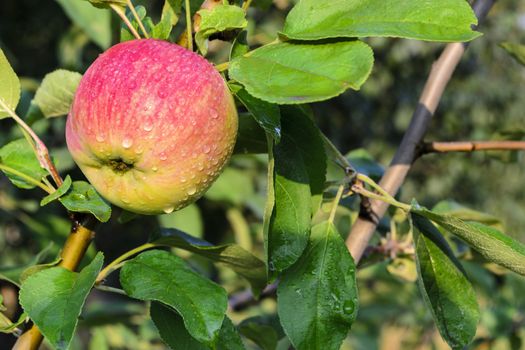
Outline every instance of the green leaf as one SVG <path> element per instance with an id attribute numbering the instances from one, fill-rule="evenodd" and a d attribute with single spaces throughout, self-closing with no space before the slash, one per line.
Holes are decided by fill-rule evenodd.
<path id="1" fill-rule="evenodd" d="M 216 201 L 225 201 L 234 204 L 239 205 L 241 204 L 254 193 L 254 184 L 252 178 L 245 172 L 231 167 L 227 167 L 205 194 L 205 198 Z"/>
<path id="2" fill-rule="evenodd" d="M 69 71 L 62 69 L 60 69 L 46 75 L 43 80 L 35 95 L 34 102 L 41 110 L 45 117 L 53 117 L 65 115 L 69 113 L 75 92 L 82 77 L 82 75 L 76 72 Z"/>
<path id="3" fill-rule="evenodd" d="M 283 34 L 291 39 L 304 40 L 313 40 L 342 37 L 367 37 L 371 36 L 390 37 L 397 37 L 422 40 L 447 42 L 468 41 L 481 35 L 470 28 L 477 23 L 477 18 L 466 0 L 443 0 L 439 1 L 425 0 L 358 0 L 336 1 L 302 0 L 289 12 L 284 25 Z"/>
<path id="4" fill-rule="evenodd" d="M 19 101 L 20 97 L 20 82 L 16 74 L 13 70 L 6 57 L 3 51 L 0 48 L 0 98 L 10 109 L 14 111 Z M 0 105 L 0 119 L 2 119 L 9 116 L 9 113 Z"/>
<path id="5" fill-rule="evenodd" d="M 13 169 L 39 182 L 47 175 L 47 171 L 41 167 L 33 150 L 26 139 L 18 139 L 0 148 L 0 163 Z M 36 185 L 24 179 L 9 172 L 4 171 L 5 174 L 14 185 L 20 188 L 27 189 L 32 189 Z"/>
<path id="6" fill-rule="evenodd" d="M 188 333 L 184 325 L 182 317 L 174 310 L 160 303 L 152 302 L 150 308 L 150 315 L 164 342 L 174 350 L 184 350 L 188 349 L 195 350 L 209 350 L 213 348 L 199 342 Z M 225 317 L 215 344 L 214 350 L 240 350 L 245 349 L 243 344 L 234 326 L 229 318 Z"/>
<path id="7" fill-rule="evenodd" d="M 266 267 L 263 261 L 262 261 L 246 250 L 235 244 L 229 244 L 217 246 L 213 246 L 209 242 L 201 240 L 174 229 L 163 229 L 160 233 L 164 236 L 152 242 L 154 245 L 164 245 L 179 248 L 190 251 L 227 266 L 246 279 L 251 283 L 254 294 L 258 294 L 266 285 Z"/>
<path id="8" fill-rule="evenodd" d="M 243 29 L 238 35 L 233 42 L 232 45 L 230 52 L 230 60 L 243 55 L 247 53 L 249 50 L 249 48 L 247 40 L 247 31 Z"/>
<path id="9" fill-rule="evenodd" d="M 270 134 L 266 134 L 268 151 L 267 180 L 267 191 L 263 217 L 263 241 L 264 245 L 265 259 L 268 263 L 267 268 L 267 272 L 271 272 L 270 269 L 270 241 L 272 221 L 274 217 L 273 213 L 275 208 L 275 161 L 273 153 L 274 146 L 273 145 L 274 141 Z M 269 274 L 269 280 L 273 280 L 275 276 Z M 274 265 L 271 270 L 274 270 Z"/>
<path id="10" fill-rule="evenodd" d="M 129 296 L 140 300 L 159 301 L 175 309 L 182 317 L 187 330 L 197 340 L 208 344 L 213 342 L 218 336 L 224 317 L 227 305 L 227 295 L 225 290 L 221 287 L 191 270 L 187 267 L 182 259 L 165 251 L 154 250 L 140 254 L 135 258 L 126 262 L 120 273 L 120 281 L 124 289 Z"/>
<path id="11" fill-rule="evenodd" d="M 480 315 L 475 293 L 472 286 L 466 277 L 463 268 L 442 236 L 435 226 L 423 216 L 412 214 L 413 221 L 417 229 L 415 238 L 416 248 L 416 259 L 418 271 L 418 283 L 424 300 L 431 312 L 442 337 L 453 349 L 463 349 L 473 338 L 475 334 Z"/>
<path id="12" fill-rule="evenodd" d="M 168 40 L 174 25 L 176 25 L 178 21 L 178 17 L 174 9 L 170 3 L 174 1 L 166 0 L 164 4 L 161 16 L 161 19 L 158 24 L 153 27 L 151 31 L 151 38 L 159 39 L 164 40 Z M 180 9 L 180 1 L 179 3 L 179 11 Z"/>
<path id="13" fill-rule="evenodd" d="M 253 116 L 260 126 L 274 138 L 278 142 L 280 141 L 281 133 L 280 110 L 278 105 L 272 104 L 254 97 L 249 94 L 246 90 L 242 88 L 235 92 L 235 95 Z"/>
<path id="14" fill-rule="evenodd" d="M 71 340 L 74 332 L 83 306 L 88 294 L 92 288 L 103 263 L 103 253 L 98 253 L 94 260 L 79 273 L 73 272 L 61 267 L 53 267 L 39 272 L 29 277 L 22 285 L 20 293 L 20 302 L 23 308 L 49 342 L 58 349 L 68 349 Z"/>
<path id="15" fill-rule="evenodd" d="M 352 151 L 347 154 L 346 153 L 346 157 L 357 172 L 364 174 L 370 177 L 380 179 L 384 173 L 384 169 L 370 154 L 367 150 L 361 148 Z"/>
<path id="16" fill-rule="evenodd" d="M 274 146 L 273 153 L 275 160 L 275 175 L 274 180 L 275 204 L 270 224 L 268 240 L 268 254 L 270 270 L 282 271 L 297 261 L 307 244 L 309 235 L 312 213 L 318 210 L 321 200 L 325 181 L 326 163 L 326 156 L 318 129 L 315 125 L 300 109 L 292 107 L 282 109 L 282 134 L 281 141 Z"/>
<path id="17" fill-rule="evenodd" d="M 275 350 L 278 340 L 278 335 L 275 329 L 270 325 L 262 323 L 260 317 L 253 317 L 242 321 L 238 328 L 240 333 L 244 336 L 252 341 L 257 345 L 264 350 Z"/>
<path id="18" fill-rule="evenodd" d="M 239 113 L 238 133 L 234 150 L 234 154 L 252 154 L 267 153 L 267 141 L 265 132 L 260 126 L 260 124 L 254 119 L 253 115 L 246 113 Z"/>
<path id="19" fill-rule="evenodd" d="M 481 254 L 486 259 L 509 269 L 521 275 L 525 275 L 525 245 L 519 242 L 495 229 L 480 223 L 472 222 L 465 222 L 451 215 L 443 215 L 430 211 L 425 208 L 413 206 L 411 211 L 433 221 L 446 230 L 460 238 Z"/>
<path id="20" fill-rule="evenodd" d="M 285 331 L 295 348 L 303 350 L 315 349 L 322 350 L 339 349 L 357 315 L 358 299 L 354 262 L 340 235 L 333 224 L 329 222 L 323 222 L 313 227 L 308 247 L 297 263 L 283 273 L 278 289 L 278 311 L 281 322 Z"/>
<path id="21" fill-rule="evenodd" d="M 69 175 L 67 175 L 63 183 L 56 191 L 45 197 L 41 200 L 40 205 L 44 206 L 55 200 L 56 200 L 63 196 L 70 188 L 72 184 L 72 181 Z"/>
<path id="22" fill-rule="evenodd" d="M 248 92 L 255 97 L 272 103 L 285 104 L 292 104 L 305 103 L 325 100 L 336 96 L 350 88 L 358 90 L 368 77 L 373 65 L 373 51 L 367 44 L 357 41 L 350 41 L 320 44 L 275 43 L 263 46 L 231 61 L 229 68 L 230 77 L 243 84 Z"/>
<path id="23" fill-rule="evenodd" d="M 493 215 L 471 209 L 451 200 L 444 200 L 436 204 L 432 209 L 433 212 L 440 214 L 444 214 L 451 215 L 460 219 L 464 221 L 474 221 L 482 223 L 486 225 L 495 227 L 496 228 L 503 228 L 503 224 L 501 220 Z"/>
<path id="24" fill-rule="evenodd" d="M 247 22 L 245 18 L 245 13 L 240 6 L 236 6 L 223 4 L 210 9 L 203 9 L 197 12 L 201 18 L 198 32 L 195 35 L 195 42 L 204 56 L 207 52 L 207 46 L 206 41 L 211 35 L 222 32 L 235 29 L 242 29 L 247 26 Z"/>
<path id="25" fill-rule="evenodd" d="M 111 13 L 109 9 L 105 9 L 103 10 L 94 8 L 87 3 L 87 2 L 75 0 L 56 0 L 62 7 L 70 19 L 84 31 L 89 38 L 103 50 L 107 49 L 111 44 Z M 112 3 L 122 6 L 126 6 L 126 0 L 114 0 L 110 1 L 98 0 L 89 0 L 94 6 Z"/>
<path id="26" fill-rule="evenodd" d="M 59 200 L 67 209 L 73 212 L 90 213 L 94 215 L 100 222 L 107 222 L 111 215 L 111 207 L 96 191 L 92 185 L 84 181 L 74 181 L 72 185 L 65 195 L 61 196 Z"/>
<path id="27" fill-rule="evenodd" d="M 38 272 L 55 266 L 59 264 L 62 259 L 61 257 L 57 257 L 54 261 L 48 263 L 32 265 L 23 270 L 19 277 L 19 279 L 20 283 L 24 283 L 25 280 L 32 275 Z"/>
<path id="28" fill-rule="evenodd" d="M 518 62 L 523 65 L 525 65 L 525 45 L 522 45 L 508 42 L 504 42 L 499 45 L 504 49 Z"/>

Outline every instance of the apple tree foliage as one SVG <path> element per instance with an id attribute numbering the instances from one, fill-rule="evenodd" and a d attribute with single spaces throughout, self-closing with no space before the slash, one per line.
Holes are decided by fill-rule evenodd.
<path id="1" fill-rule="evenodd" d="M 241 112 L 236 154 L 265 154 L 262 164 L 266 164 L 266 201 L 260 213 L 263 255 L 253 254 L 253 246 L 238 234 L 237 243 L 215 245 L 194 235 L 203 229 L 188 222 L 201 220 L 194 205 L 184 209 L 184 221 L 170 214 L 160 218 L 161 228 L 150 233 L 150 241 L 110 260 L 101 254 L 88 254 L 91 260 L 78 272 L 69 271 L 38 256 L 22 268 L 0 270 L 0 278 L 20 287 L 19 300 L 24 312 L 18 321 L 0 317 L 0 332 L 13 333 L 30 320 L 39 328 L 51 348 L 70 349 L 84 304 L 94 287 L 148 303 L 148 314 L 163 341 L 172 349 L 289 349 L 339 349 L 353 326 L 359 323 L 359 295 L 356 278 L 357 268 L 335 219 L 348 209 L 340 197 L 347 194 L 358 172 L 378 179 L 383 169 L 361 154 L 342 156 L 316 125 L 308 103 L 329 100 L 348 90 L 359 90 L 373 72 L 374 53 L 367 39 L 375 37 L 402 38 L 436 42 L 468 42 L 482 35 L 471 28 L 477 24 L 477 18 L 466 0 L 423 1 L 419 0 L 356 0 L 336 1 L 300 0 L 291 8 L 273 41 L 259 47 L 248 46 L 249 2 L 227 2 L 199 10 L 202 1 L 191 1 L 189 11 L 200 16 L 200 25 L 194 36 L 198 52 L 206 56 L 211 41 L 217 38 L 232 42 L 228 62 L 219 66 Z M 493 263 L 525 276 L 525 245 L 501 231 L 490 217 L 464 210 L 427 209 L 414 202 L 399 206 L 396 215 L 405 223 L 414 253 L 395 258 L 399 267 L 416 262 L 419 291 L 443 339 L 452 349 L 462 349 L 474 339 L 480 315 L 476 292 L 460 259 L 469 248 L 481 261 Z M 276 289 L 278 318 L 268 323 L 260 309 L 258 315 L 234 323 L 228 315 L 228 304 L 236 302 L 234 292 L 217 283 L 217 277 L 186 261 L 189 253 L 210 261 L 245 279 L 256 299 Z M 137 218 L 110 206 L 88 182 L 67 176 L 60 187 L 40 199 L 43 207 L 57 201 L 71 213 L 93 215 L 103 226 L 112 216 L 123 222 Z M 48 174 L 35 155 L 35 145 L 25 132 L 0 148 L 0 169 L 15 186 L 23 189 L 48 188 Z M 37 89 L 25 119 L 30 125 L 41 119 L 66 116 L 81 74 L 60 68 L 46 75 Z M 126 0 L 57 0 L 64 10 L 95 44 L 104 50 L 112 44 L 109 7 L 126 8 Z M 225 202 L 229 207 L 226 215 L 237 233 L 249 230 L 235 203 L 254 196 L 248 179 L 236 169 L 228 168 L 204 197 Z M 173 41 L 184 28 L 185 2 L 178 0 L 166 0 L 156 23 L 140 5 L 135 10 L 150 37 Z M 4 52 L 0 50 L 0 118 L 10 118 L 20 99 L 21 84 Z M 525 49 L 517 43 L 501 44 L 520 63 L 525 63 Z M 105 285 L 109 273 L 119 270 L 118 288 Z M 120 24 L 120 41 L 134 39 L 126 25 Z M 133 27 L 139 31 L 139 23 L 129 9 L 126 14 Z M 265 6 L 265 2 L 255 0 L 253 6 Z M 100 334 L 93 332 L 94 342 Z"/>

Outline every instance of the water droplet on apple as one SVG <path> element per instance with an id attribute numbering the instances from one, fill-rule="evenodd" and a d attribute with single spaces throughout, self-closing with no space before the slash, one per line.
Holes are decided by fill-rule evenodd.
<path id="1" fill-rule="evenodd" d="M 160 160 L 164 161 L 167 160 L 167 157 L 165 153 L 163 152 L 161 152 L 159 156 Z"/>
<path id="2" fill-rule="evenodd" d="M 148 119 L 149 120 L 146 120 L 144 125 L 143 126 L 143 130 L 147 132 L 151 131 L 153 129 L 153 125 L 152 121 Z"/>
<path id="3" fill-rule="evenodd" d="M 164 213 L 169 214 L 173 212 L 175 208 L 173 207 L 168 207 L 163 209 Z"/>
<path id="4" fill-rule="evenodd" d="M 129 84 L 129 89 L 133 90 L 137 88 L 137 83 L 135 81 L 131 81 Z"/>
<path id="5" fill-rule="evenodd" d="M 167 92 L 164 90 L 162 89 L 158 91 L 158 97 L 161 98 L 165 98 L 167 96 Z"/>
<path id="6" fill-rule="evenodd" d="M 213 119 L 217 119 L 218 117 L 218 113 L 216 109 L 212 108 L 211 110 L 210 108 L 210 117 Z"/>
<path id="7" fill-rule="evenodd" d="M 129 149 L 133 144 L 133 140 L 129 138 L 127 138 L 127 137 L 123 139 L 122 143 L 122 147 L 126 148 L 124 149 Z"/>
<path id="8" fill-rule="evenodd" d="M 211 149 L 207 144 L 206 146 L 204 146 L 203 152 L 206 154 L 210 153 Z"/>
<path id="9" fill-rule="evenodd" d="M 187 181 L 187 179 L 183 177 L 180 178 L 182 179 L 180 179 L 182 183 L 188 182 Z"/>
<path id="10" fill-rule="evenodd" d="M 187 189 L 186 193 L 189 195 L 194 195 L 196 193 L 196 189 L 195 187 L 191 187 Z"/>
<path id="11" fill-rule="evenodd" d="M 152 169 L 153 172 L 157 172 L 158 170 L 158 169 L 155 165 Z"/>
<path id="12" fill-rule="evenodd" d="M 203 171 L 204 169 L 204 165 L 203 164 L 199 164 L 198 169 L 199 171 Z"/>
<path id="13" fill-rule="evenodd" d="M 96 136 L 96 140 L 99 142 L 104 142 L 105 139 L 103 135 L 101 134 L 97 134 Z"/>

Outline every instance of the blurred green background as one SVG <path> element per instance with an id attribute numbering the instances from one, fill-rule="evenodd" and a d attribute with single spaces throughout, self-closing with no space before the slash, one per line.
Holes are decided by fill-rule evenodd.
<path id="1" fill-rule="evenodd" d="M 20 116 L 26 116 L 51 149 L 62 175 L 69 174 L 75 179 L 83 178 L 64 148 L 64 118 L 43 119 L 28 109 L 34 93 L 44 75 L 60 67 L 83 73 L 100 52 L 119 39 L 120 23 L 110 11 L 95 9 L 82 0 L 2 0 L 0 4 L 0 44 L 17 74 L 22 78 L 22 99 L 17 111 Z M 525 139 L 525 100 L 523 96 L 525 68 L 514 61 L 499 45 L 503 41 L 525 42 L 525 2 L 499 0 L 480 30 L 485 34 L 472 43 L 455 73 L 433 120 L 426 141 Z M 343 153 L 359 149 L 361 162 L 366 152 L 366 169 L 376 173 L 389 162 L 407 126 L 432 63 L 442 50 L 443 44 L 394 39 L 369 39 L 375 53 L 375 66 L 369 80 L 359 92 L 349 91 L 334 99 L 313 105 L 318 125 Z M 143 242 L 161 226 L 175 227 L 214 243 L 236 242 L 262 257 L 262 224 L 266 187 L 266 155 L 235 155 L 228 168 L 204 198 L 180 212 L 156 217 L 142 217 L 123 224 L 117 209 L 110 223 L 102 226 L 97 233 L 96 249 L 104 251 L 107 262 Z M 428 155 L 416 162 L 399 197 L 406 202 L 414 198 L 430 208 L 444 199 L 497 217 L 507 233 L 525 243 L 525 154 L 521 152 L 480 152 L 465 154 Z M 358 275 L 362 305 L 356 322 L 345 344 L 345 349 L 445 349 L 413 281 L 414 262 L 408 257 L 383 258 L 377 263 L 361 268 Z M 69 231 L 69 222 L 64 210 L 56 202 L 41 209 L 38 203 L 43 194 L 37 190 L 26 191 L 16 190 L 3 175 L 0 179 L 0 273 L 35 263 L 33 257 L 44 249 L 43 261 L 52 261 Z M 473 349 L 525 349 L 525 279 L 491 268 L 483 269 L 467 254 L 466 266 L 476 287 L 483 312 L 482 320 Z M 111 294 L 94 291 L 89 299 L 73 349 L 145 349 L 164 348 L 147 316 L 145 306 Z M 249 15 L 249 44 L 254 47 L 273 41 L 293 3 L 287 0 L 255 1 Z M 270 349 L 284 334 L 276 325 L 275 302 L 271 295 L 258 303 L 244 304 L 230 314 L 235 323 L 252 316 L 260 316 L 244 323 L 243 334 L 266 331 Z M 231 293 L 245 293 L 248 284 L 229 270 L 215 267 L 208 262 L 183 252 L 178 252 L 196 269 L 219 282 Z M 227 61 L 230 43 L 212 41 L 208 58 L 217 63 Z M 10 120 L 0 120 L 0 145 L 19 137 L 20 133 Z M 357 205 L 349 200 L 348 209 L 338 212 L 338 227 L 346 236 Z M 159 0 L 133 2 L 147 8 L 149 16 L 158 21 L 163 2 Z M 6 304 L 13 299 L 14 287 L 1 281 L 0 286 Z M 0 334 L 0 349 L 9 349 L 15 338 Z M 176 38 L 185 24 L 182 18 L 171 37 Z M 11 307 L 8 311 L 14 316 L 21 311 Z M 383 234 L 393 230 L 386 224 Z M 393 226 L 404 227 L 402 219 Z M 286 341 L 278 344 L 286 350 Z M 119 283 L 113 275 L 111 283 Z"/>

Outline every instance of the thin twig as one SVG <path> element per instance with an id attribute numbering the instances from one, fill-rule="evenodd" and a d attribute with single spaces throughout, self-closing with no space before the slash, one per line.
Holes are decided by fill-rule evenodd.
<path id="1" fill-rule="evenodd" d="M 152 243 L 146 243 L 127 252 L 123 254 L 109 264 L 103 269 L 99 273 L 96 279 L 95 284 L 99 284 L 105 279 L 107 275 L 119 268 L 123 262 L 132 256 L 141 252 L 145 250 L 160 246 Z"/>
<path id="2" fill-rule="evenodd" d="M 428 142 L 423 144 L 421 151 L 421 155 L 432 153 L 461 152 L 485 151 L 496 150 L 525 150 L 525 141 L 458 141 L 456 142 Z"/>
<path id="3" fill-rule="evenodd" d="M 121 289 L 103 285 L 95 285 L 94 288 L 95 288 L 102 291 L 114 293 L 122 295 L 127 295 L 125 291 Z"/>
<path id="4" fill-rule="evenodd" d="M 192 27 L 191 19 L 191 15 L 190 2 L 189 0 L 185 0 L 185 6 L 186 24 L 187 48 L 188 50 L 193 51 Z"/>
<path id="5" fill-rule="evenodd" d="M 243 12 L 247 12 L 251 4 L 252 0 L 247 0 L 243 3 L 242 8 L 245 11 Z"/>
<path id="6" fill-rule="evenodd" d="M 444 90 L 463 54 L 468 44 L 457 43 L 447 44 L 443 52 L 433 66 L 422 93 L 417 107 L 408 128 L 398 149 L 390 165 L 383 176 L 379 184 L 382 188 L 392 195 L 396 194 L 403 183 L 411 166 L 417 155 L 417 148 L 426 133 L 432 117 L 438 105 Z M 359 261 L 369 242 L 377 226 L 377 222 L 361 217 L 356 220 L 346 241 L 347 246 L 356 262 Z M 495 0 L 477 0 L 473 6 L 479 21 L 483 19 L 494 4 Z M 379 200 L 370 200 L 370 209 L 373 217 L 381 218 L 389 205 Z"/>
<path id="7" fill-rule="evenodd" d="M 130 31 L 137 40 L 140 40 L 141 38 L 137 31 L 136 31 L 122 9 L 118 6 L 114 4 L 110 4 L 110 7 L 113 9 L 126 25 Z"/>
<path id="8" fill-rule="evenodd" d="M 36 147 L 36 156 L 42 168 L 46 169 L 53 179 L 55 183 L 58 187 L 62 184 L 62 180 L 52 161 L 47 148 L 41 140 L 31 128 L 10 108 L 9 108 L 0 97 L 0 106 L 14 119 L 23 130 L 29 134 L 35 143 Z"/>
<path id="9" fill-rule="evenodd" d="M 127 2 L 128 6 L 139 26 L 145 37 L 145 38 L 149 38 L 149 36 L 143 24 L 143 23 L 135 9 L 135 8 L 131 0 L 127 0 Z"/>
<path id="10" fill-rule="evenodd" d="M 215 69 L 220 72 L 224 71 L 230 68 L 229 67 L 230 62 L 226 62 L 219 64 L 215 65 Z"/>

